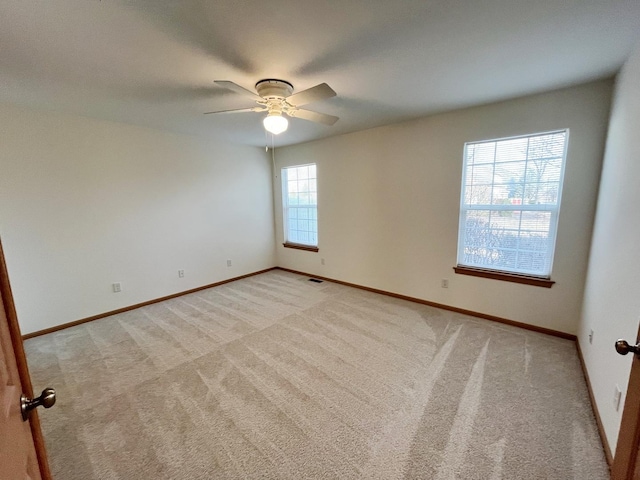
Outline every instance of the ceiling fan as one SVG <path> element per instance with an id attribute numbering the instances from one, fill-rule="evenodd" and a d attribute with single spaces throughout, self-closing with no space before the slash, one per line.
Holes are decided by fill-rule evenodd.
<path id="1" fill-rule="evenodd" d="M 266 130 L 274 134 L 283 133 L 288 127 L 288 120 L 283 115 L 329 125 L 333 125 L 339 118 L 334 116 L 299 108 L 304 105 L 336 96 L 336 92 L 325 83 L 320 84 L 297 93 L 293 94 L 293 86 L 288 82 L 276 79 L 264 79 L 256 83 L 255 87 L 257 94 L 246 89 L 231 81 L 215 81 L 216 84 L 242 95 L 252 98 L 259 105 L 255 107 L 209 112 L 204 114 L 255 112 L 267 112 L 267 116 L 263 119 L 263 123 Z"/>

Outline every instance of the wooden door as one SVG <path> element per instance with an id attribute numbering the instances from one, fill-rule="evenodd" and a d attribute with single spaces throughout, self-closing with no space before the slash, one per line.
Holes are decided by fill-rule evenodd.
<path id="1" fill-rule="evenodd" d="M 0 244 L 0 479 L 20 480 L 24 479 L 37 480 L 35 479 L 50 480 L 51 476 L 47 460 L 37 412 L 32 411 L 28 422 L 22 419 L 20 399 L 23 393 L 33 399 L 33 393 L 11 291 L 1 243 Z"/>
<path id="2" fill-rule="evenodd" d="M 640 462 L 637 462 L 640 445 L 640 355 L 634 353 L 627 392 L 615 454 L 612 467 L 611 476 L 612 480 L 640 480 Z M 636 345 L 640 340 L 640 327 L 638 333 L 636 340 Z"/>

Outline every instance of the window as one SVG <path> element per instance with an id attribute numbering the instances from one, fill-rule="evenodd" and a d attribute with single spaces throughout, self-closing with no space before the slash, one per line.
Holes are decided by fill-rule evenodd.
<path id="1" fill-rule="evenodd" d="M 282 169 L 283 195 L 283 213 L 285 236 L 285 247 L 300 248 L 307 250 L 318 251 L 317 214 L 317 197 L 316 164 L 288 167 Z"/>
<path id="2" fill-rule="evenodd" d="M 554 251 L 567 146 L 568 130 L 526 136 L 469 143 L 465 143 L 458 245 L 458 266 L 506 273 L 512 276 L 524 276 L 550 279 Z M 458 273 L 470 273 L 456 269 Z"/>

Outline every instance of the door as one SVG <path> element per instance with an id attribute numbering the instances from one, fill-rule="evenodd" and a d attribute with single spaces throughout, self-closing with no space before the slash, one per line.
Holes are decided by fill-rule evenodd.
<path id="1" fill-rule="evenodd" d="M 635 344 L 630 346 L 625 340 L 616 341 L 616 349 L 622 356 L 630 352 L 633 356 L 632 365 L 625 403 L 623 411 L 620 430 L 611 472 L 611 480 L 640 480 L 640 462 L 637 462 L 640 445 L 640 329 L 639 329 Z"/>
<path id="2" fill-rule="evenodd" d="M 1 243 L 0 244 L 0 433 L 0 479 L 50 480 L 51 476 L 49 468 L 37 413 L 31 409 L 38 402 L 25 402 L 29 409 L 27 421 L 23 421 L 21 398 L 23 394 L 32 399 L 33 393 L 11 291 Z M 50 396 L 48 402 L 52 403 Z"/>

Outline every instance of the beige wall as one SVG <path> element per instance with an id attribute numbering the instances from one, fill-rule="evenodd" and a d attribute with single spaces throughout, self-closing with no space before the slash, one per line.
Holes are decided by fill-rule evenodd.
<path id="1" fill-rule="evenodd" d="M 638 252 L 640 241 L 640 142 L 640 48 L 637 48 L 618 76 L 611 116 L 604 162 L 585 293 L 583 314 L 579 334 L 579 340 L 600 414 L 610 446 L 615 449 L 632 360 L 631 356 L 619 356 L 614 349 L 614 342 L 619 338 L 626 338 L 631 344 L 636 338 L 640 313 L 640 262 Z M 613 405 L 615 384 L 620 385 L 623 395 L 620 408 L 617 412 Z M 588 337 L 590 330 L 594 331 L 593 343 L 589 344 Z"/>
<path id="2" fill-rule="evenodd" d="M 278 149 L 275 171 L 277 264 L 289 268 L 570 333 L 577 333 L 592 226 L 612 88 L 611 80 L 494 104 L 437 115 L 409 122 Z M 453 274 L 456 253 L 463 147 L 465 142 L 553 130 L 570 128 L 570 140 L 552 279 L 558 282 L 550 289 Z M 281 166 L 317 162 L 319 197 L 319 254 L 283 248 L 280 172 Z M 449 289 L 441 289 L 441 279 L 449 279 Z"/>
<path id="3" fill-rule="evenodd" d="M 3 105 L 0 115 L 0 230 L 23 334 L 274 266 L 274 241 L 270 162 L 263 150 L 80 117 L 32 111 Z M 114 294 L 111 289 L 112 282 L 122 282 L 123 292 Z M 177 269 L 185 269 L 185 278 L 178 278 Z M 233 267 L 227 267 L 226 259 L 232 259 Z"/>

